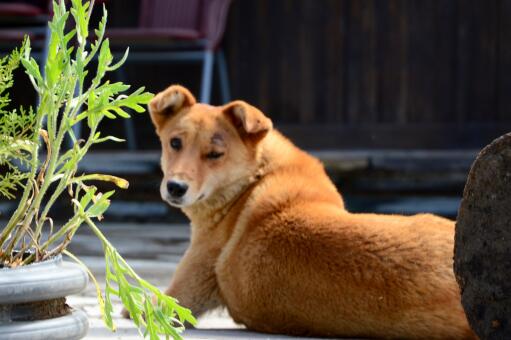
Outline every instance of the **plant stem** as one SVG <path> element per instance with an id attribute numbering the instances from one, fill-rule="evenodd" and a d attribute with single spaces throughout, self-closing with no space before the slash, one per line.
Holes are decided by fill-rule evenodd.
<path id="1" fill-rule="evenodd" d="M 72 174 L 76 172 L 76 165 L 74 168 L 70 169 L 64 173 L 62 178 L 61 178 L 57 187 L 47 203 L 38 221 L 35 233 L 34 232 L 35 237 L 39 237 L 42 231 L 42 223 L 45 219 L 50 209 L 55 201 L 65 189 Z M 92 128 L 89 137 L 86 143 L 83 148 L 81 148 L 79 156 L 77 157 L 78 161 L 81 160 L 88 151 L 92 144 L 92 137 L 95 132 L 95 128 Z M 75 163 L 78 164 L 78 162 Z"/>
<path id="2" fill-rule="evenodd" d="M 10 244 L 8 248 L 7 247 L 7 252 L 10 253 L 19 241 L 24 234 L 26 229 L 29 228 L 35 215 L 36 215 L 39 210 L 40 205 L 44 196 L 45 196 L 46 191 L 51 183 L 51 179 L 53 175 L 55 164 L 58 158 L 60 149 L 60 145 L 63 139 L 64 131 L 65 130 L 61 129 L 57 137 L 57 141 L 53 144 L 52 151 L 53 152 L 49 153 L 50 159 L 48 167 L 43 177 L 44 177 L 43 183 L 40 188 L 37 192 L 27 210 L 25 213 L 25 217 L 23 220 L 23 224 L 19 233 L 12 239 Z M 37 239 L 40 235 L 37 233 L 33 234 Z M 63 122 L 60 124 L 63 124 L 65 118 L 63 118 Z M 38 229 L 42 229 L 39 226 Z"/>
<path id="3" fill-rule="evenodd" d="M 89 217 L 85 215 L 84 218 L 84 220 L 89 226 L 95 234 L 100 240 L 104 245 L 110 248 L 114 248 L 110 242 L 109 241 L 95 224 Z"/>
<path id="4" fill-rule="evenodd" d="M 40 129 L 42 124 L 44 113 L 41 109 L 41 107 L 45 107 L 45 103 L 48 101 L 47 94 L 42 98 L 37 115 L 36 123 L 34 127 L 34 133 L 32 151 L 32 156 L 30 164 L 30 172 L 29 179 L 25 187 L 23 195 L 15 211 L 8 222 L 6 226 L 0 235 L 0 248 L 2 248 L 13 229 L 17 226 L 28 209 L 27 202 L 30 195 L 35 188 L 31 185 L 30 179 L 35 177 L 38 166 L 38 159 L 39 145 L 38 140 L 39 136 L 38 132 Z M 3 256 L 10 256 L 9 251 Z"/>
<path id="5" fill-rule="evenodd" d="M 89 226 L 97 237 L 100 239 L 104 246 L 104 247 L 109 248 L 109 250 L 115 254 L 116 258 L 122 262 L 125 266 L 125 268 L 132 277 L 136 280 L 141 283 L 148 283 L 143 279 L 133 270 L 122 256 L 118 253 L 116 249 L 109 241 L 91 219 L 87 216 L 85 216 L 85 221 Z"/>
<path id="6" fill-rule="evenodd" d="M 38 197 L 37 202 L 33 205 L 35 212 L 39 211 L 40 204 L 48 188 L 52 182 L 59 159 L 60 147 L 66 135 L 66 132 L 71 128 L 68 124 L 73 112 L 77 111 L 83 104 L 85 100 L 84 98 L 78 101 L 74 109 L 71 112 L 71 103 L 74 96 L 70 96 L 66 104 L 66 108 L 55 140 L 52 145 L 51 159 L 45 175 L 43 184 L 40 190 Z M 46 217 L 49 210 L 55 201 L 65 189 L 68 180 L 71 174 L 76 170 L 76 165 L 75 168 L 69 170 L 62 178 L 53 194 L 50 198 L 45 207 L 42 214 L 38 220 L 35 232 L 34 234 L 36 239 L 39 239 L 42 231 L 43 222 Z M 92 136 L 96 129 L 92 129 L 86 145 L 81 151 L 78 160 L 82 158 L 92 144 L 90 136 Z M 74 80 L 74 84 L 76 84 L 78 80 Z M 80 95 L 82 90 L 80 85 Z M 70 111 L 71 115 L 68 115 Z"/>
<path id="7" fill-rule="evenodd" d="M 81 224 L 82 220 L 81 215 L 76 215 L 70 219 L 64 226 L 60 228 L 57 232 L 50 236 L 48 240 L 40 246 L 41 251 L 44 251 L 50 245 L 57 240 L 62 237 L 68 232 L 72 231 L 74 227 L 77 229 Z M 24 260 L 22 264 L 28 264 L 33 260 L 34 254 L 32 254 Z"/>

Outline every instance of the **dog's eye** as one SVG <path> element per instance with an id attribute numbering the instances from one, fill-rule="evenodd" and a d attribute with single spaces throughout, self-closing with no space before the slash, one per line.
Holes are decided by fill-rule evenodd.
<path id="1" fill-rule="evenodd" d="M 180 150 L 182 147 L 182 143 L 181 139 L 177 138 L 172 138 L 170 141 L 170 146 L 175 150 Z"/>
<path id="2" fill-rule="evenodd" d="M 225 153 L 221 152 L 212 151 L 207 154 L 206 153 L 206 158 L 209 159 L 217 159 L 223 156 L 224 154 Z"/>

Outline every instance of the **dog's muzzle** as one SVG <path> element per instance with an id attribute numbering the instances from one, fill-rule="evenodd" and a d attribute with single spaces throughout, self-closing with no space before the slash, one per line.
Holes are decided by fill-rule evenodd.
<path id="1" fill-rule="evenodd" d="M 186 183 L 182 183 L 174 181 L 168 181 L 167 184 L 167 189 L 168 193 L 171 198 L 182 198 L 186 193 L 188 189 L 188 185 Z"/>

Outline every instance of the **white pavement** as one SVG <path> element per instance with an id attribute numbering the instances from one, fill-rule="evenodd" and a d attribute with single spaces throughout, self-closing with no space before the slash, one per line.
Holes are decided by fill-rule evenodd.
<path id="1" fill-rule="evenodd" d="M 188 244 L 189 229 L 187 225 L 141 224 L 128 224 L 103 224 L 101 228 L 107 237 L 139 275 L 153 284 L 162 289 L 166 287 L 179 260 Z M 90 340 L 109 339 L 117 339 L 130 340 L 142 338 L 131 321 L 124 319 L 120 316 L 121 304 L 119 300 L 114 300 L 115 320 L 117 330 L 114 334 L 104 326 L 100 314 L 93 285 L 90 283 L 88 287 L 82 294 L 68 297 L 68 304 L 75 308 L 83 309 L 88 315 L 90 322 L 90 329 L 86 339 Z M 184 334 L 184 339 L 289 339 L 293 337 L 263 334 L 246 331 L 243 326 L 235 324 L 225 310 L 216 310 L 202 317 L 196 329 L 186 330 Z M 76 235 L 69 250 L 87 264 L 100 283 L 100 287 L 104 287 L 104 265 L 101 244 L 93 235 L 82 231 Z"/>

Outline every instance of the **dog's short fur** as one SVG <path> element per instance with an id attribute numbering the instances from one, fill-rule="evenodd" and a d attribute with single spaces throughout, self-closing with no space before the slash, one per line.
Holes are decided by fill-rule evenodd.
<path id="1" fill-rule="evenodd" d="M 452 221 L 428 214 L 411 216 L 363 214 L 356 214 L 346 211 L 341 197 L 319 161 L 296 147 L 272 127 L 272 121 L 257 109 L 242 101 L 236 101 L 220 107 L 199 104 L 188 90 L 175 84 L 155 96 L 149 105 L 151 117 L 162 143 L 162 168 L 164 175 L 161 187 L 162 198 L 174 206 L 181 208 L 191 221 L 191 243 L 179 265 L 166 293 L 176 298 L 197 316 L 218 306 L 225 306 L 234 320 L 256 331 L 299 335 L 395 338 L 466 339 L 473 337 L 460 303 L 460 293 L 453 275 L 452 265 L 454 225 Z M 182 190 L 176 193 L 168 183 L 178 184 Z"/>

